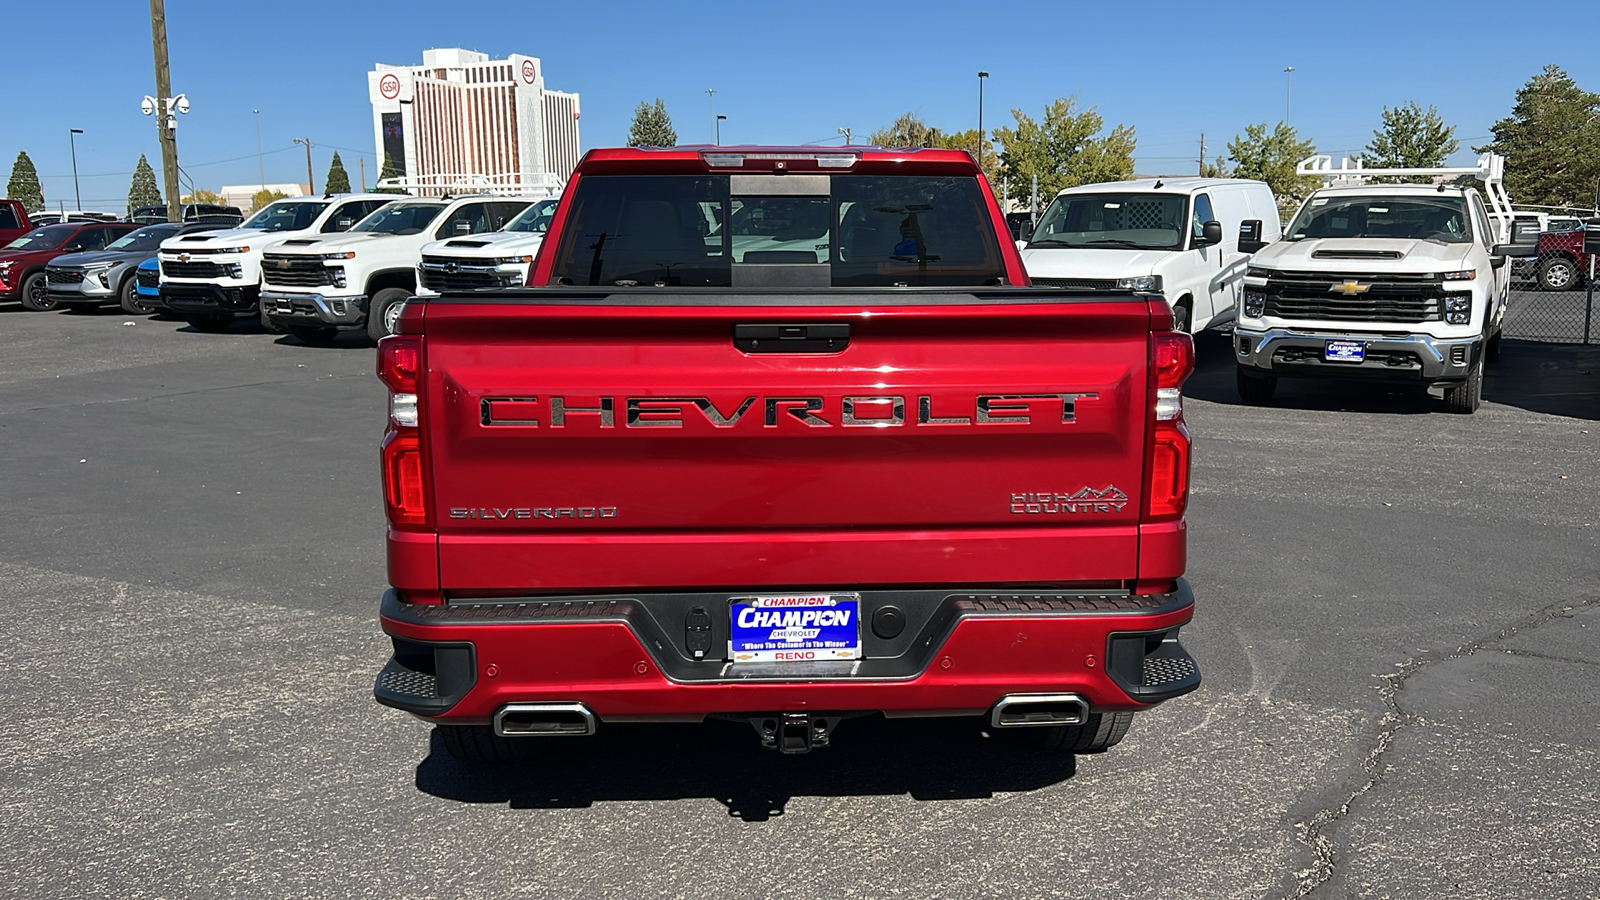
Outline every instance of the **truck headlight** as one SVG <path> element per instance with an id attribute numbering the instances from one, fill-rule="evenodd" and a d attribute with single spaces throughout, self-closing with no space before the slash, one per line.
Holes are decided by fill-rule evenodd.
<path id="1" fill-rule="evenodd" d="M 531 263 L 533 258 L 530 254 L 527 256 L 503 257 L 494 259 L 493 263 L 498 266 L 520 265 Z"/>
<path id="2" fill-rule="evenodd" d="M 1266 298 L 1265 292 L 1246 290 L 1243 295 L 1243 315 L 1248 318 L 1260 318 L 1264 313 Z"/>
<path id="3" fill-rule="evenodd" d="M 346 287 L 346 277 L 345 268 L 338 266 L 328 267 L 331 275 L 332 286 L 340 288 Z"/>
<path id="4" fill-rule="evenodd" d="M 1116 281 L 1115 288 L 1122 290 L 1131 290 L 1137 292 L 1159 292 L 1162 288 L 1162 280 L 1160 275 L 1147 275 L 1121 278 Z"/>
<path id="5" fill-rule="evenodd" d="M 225 264 L 225 269 L 231 278 L 238 279 L 242 279 L 242 265 L 238 262 Z"/>
<path id="6" fill-rule="evenodd" d="M 1467 281 L 1474 280 L 1477 275 L 1476 269 L 1467 269 L 1458 271 L 1442 273 L 1442 281 Z"/>
<path id="7" fill-rule="evenodd" d="M 1446 295 L 1444 301 L 1445 321 L 1450 324 L 1469 324 L 1471 316 L 1471 295 Z"/>

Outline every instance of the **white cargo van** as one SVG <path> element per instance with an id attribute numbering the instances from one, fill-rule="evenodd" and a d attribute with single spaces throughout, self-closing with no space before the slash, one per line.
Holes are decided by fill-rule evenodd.
<path id="1" fill-rule="evenodd" d="M 1276 203 L 1267 183 L 1252 180 L 1187 177 L 1171 177 L 1079 186 L 1060 192 L 1043 215 L 1030 240 L 1017 242 L 1030 277 L 1035 284 L 1090 290 L 1133 290 L 1161 293 L 1172 306 L 1178 329 L 1196 332 L 1231 321 L 1250 254 L 1282 236 Z"/>

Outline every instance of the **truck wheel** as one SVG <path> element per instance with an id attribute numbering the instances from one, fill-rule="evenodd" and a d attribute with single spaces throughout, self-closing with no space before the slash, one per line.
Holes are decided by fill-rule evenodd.
<path id="1" fill-rule="evenodd" d="M 1548 291 L 1565 291 L 1577 286 L 1578 272 L 1573 261 L 1563 256 L 1555 256 L 1544 260 L 1539 266 L 1538 279 L 1541 287 Z"/>
<path id="2" fill-rule="evenodd" d="M 439 725 L 435 727 L 444 747 L 451 757 L 462 762 L 475 765 L 485 765 L 527 762 L 537 758 L 545 748 L 545 741 L 539 738 L 506 738 L 496 735 L 490 725 L 462 726 Z"/>
<path id="3" fill-rule="evenodd" d="M 284 326 L 271 319 L 263 306 L 259 312 L 259 319 L 261 326 L 267 333 L 280 335 L 288 333 L 288 329 Z"/>
<path id="4" fill-rule="evenodd" d="M 138 295 L 136 279 L 131 276 L 125 279 L 119 290 L 118 296 L 121 309 L 131 315 L 150 315 L 154 310 L 153 306 Z"/>
<path id="5" fill-rule="evenodd" d="M 1101 752 L 1121 741 L 1129 728 L 1134 714 L 1130 712 L 1122 713 L 1090 714 L 1084 723 L 1077 725 L 1052 726 L 1039 729 L 1039 746 L 1046 750 L 1085 753 Z"/>
<path id="6" fill-rule="evenodd" d="M 330 343 L 337 338 L 338 329 L 330 326 L 286 326 L 287 333 L 303 343 L 321 345 Z"/>
<path id="7" fill-rule="evenodd" d="M 375 342 L 396 332 L 398 327 L 398 318 L 402 305 L 411 295 L 409 291 L 399 288 L 387 288 L 377 292 L 370 302 L 366 326 L 369 337 Z"/>
<path id="8" fill-rule="evenodd" d="M 1458 414 L 1472 414 L 1478 409 L 1481 401 L 1484 362 L 1481 356 L 1469 370 L 1465 383 L 1460 386 L 1446 389 L 1444 393 L 1444 405 L 1447 412 Z"/>
<path id="9" fill-rule="evenodd" d="M 226 331 L 233 321 L 233 317 L 226 315 L 197 315 L 185 315 L 183 318 L 186 323 L 197 331 L 208 333 L 220 333 Z"/>
<path id="10" fill-rule="evenodd" d="M 1183 333 L 1190 333 L 1193 319 L 1192 307 L 1193 303 L 1192 298 L 1185 297 L 1173 306 L 1174 330 Z"/>
<path id="11" fill-rule="evenodd" d="M 1275 393 L 1278 378 L 1274 377 L 1265 377 L 1248 374 L 1242 366 L 1236 369 L 1236 380 L 1237 390 L 1241 399 L 1250 404 L 1263 404 L 1271 401 Z"/>
<path id="12" fill-rule="evenodd" d="M 24 280 L 21 286 L 21 303 L 24 308 L 35 311 L 47 311 L 55 309 L 57 305 L 57 301 L 49 296 L 45 273 L 41 272 L 35 272 Z"/>

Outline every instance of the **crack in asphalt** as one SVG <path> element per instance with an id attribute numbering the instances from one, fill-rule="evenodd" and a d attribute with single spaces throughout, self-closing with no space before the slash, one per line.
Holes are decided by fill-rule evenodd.
<path id="1" fill-rule="evenodd" d="M 1309 897 L 1332 879 L 1336 865 L 1334 840 L 1326 833 L 1335 825 L 1349 816 L 1354 803 L 1369 793 L 1383 780 L 1388 767 L 1386 760 L 1398 730 L 1418 719 L 1402 708 L 1399 695 L 1408 680 L 1427 666 L 1467 657 L 1519 634 L 1534 630 L 1558 619 L 1571 617 L 1575 611 L 1600 605 L 1600 596 L 1575 602 L 1563 602 L 1546 607 L 1490 635 L 1469 642 L 1441 655 L 1427 652 L 1395 664 L 1396 671 L 1380 676 L 1379 694 L 1386 710 L 1378 722 L 1378 730 L 1372 747 L 1359 765 L 1364 780 L 1336 806 L 1325 807 L 1301 823 L 1296 823 L 1297 840 L 1311 851 L 1314 860 L 1309 867 L 1295 873 L 1296 888 L 1285 900 L 1294 900 Z"/>

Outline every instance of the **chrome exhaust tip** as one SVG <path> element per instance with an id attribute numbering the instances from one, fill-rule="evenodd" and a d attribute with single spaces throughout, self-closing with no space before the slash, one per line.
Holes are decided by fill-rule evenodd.
<path id="1" fill-rule="evenodd" d="M 493 720 L 494 733 L 502 737 L 555 736 L 583 736 L 595 734 L 598 721 L 589 708 L 581 702 L 559 702 L 555 703 L 514 703 L 503 706 L 495 714 Z"/>
<path id="2" fill-rule="evenodd" d="M 1084 724 L 1089 714 L 1089 704 L 1080 695 L 1068 693 L 1064 694 L 1014 694 L 1003 697 L 993 708 L 990 715 L 990 725 L 996 728 Z"/>

